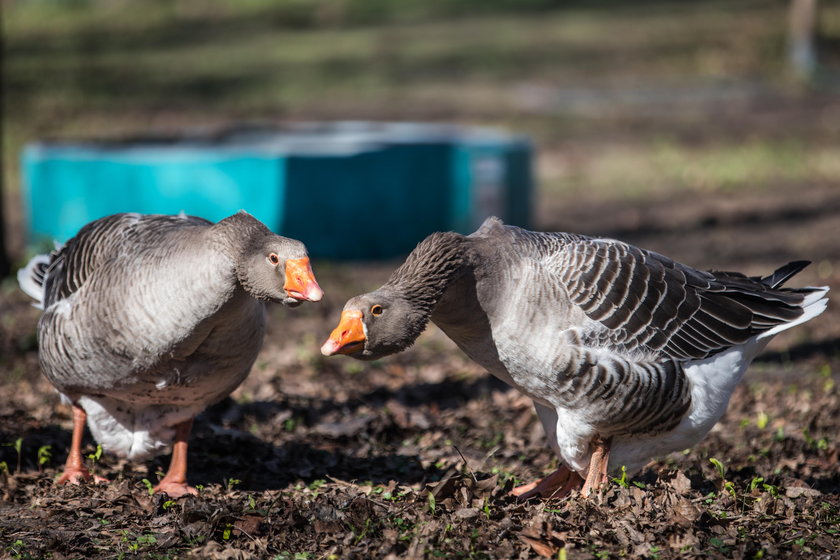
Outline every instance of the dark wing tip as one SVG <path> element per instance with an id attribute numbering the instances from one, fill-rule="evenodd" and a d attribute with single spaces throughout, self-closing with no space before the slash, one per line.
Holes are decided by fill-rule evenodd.
<path id="1" fill-rule="evenodd" d="M 811 261 L 805 260 L 801 260 L 797 261 L 793 261 L 781 267 L 768 276 L 759 279 L 759 281 L 773 289 L 781 287 L 785 282 L 812 263 Z"/>

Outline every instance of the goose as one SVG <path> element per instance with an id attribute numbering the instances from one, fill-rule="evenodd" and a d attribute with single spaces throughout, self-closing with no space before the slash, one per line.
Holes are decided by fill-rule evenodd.
<path id="1" fill-rule="evenodd" d="M 560 467 L 547 477 L 512 490 L 520 498 L 566 496 L 577 488 L 585 497 L 623 467 L 632 476 L 653 458 L 696 445 L 722 416 L 732 393 L 749 364 L 774 335 L 812 319 L 826 310 L 828 287 L 782 288 L 784 283 L 810 263 L 803 261 L 789 263 L 766 277 L 748 277 L 737 272 L 700 271 L 656 253 L 620 241 L 568 233 L 535 232 L 504 224 L 493 216 L 468 237 L 454 232 L 434 233 L 421 242 L 378 290 L 351 298 L 344 307 L 338 325 L 320 349 L 325 356 L 340 354 L 371 361 L 409 348 L 431 320 L 472 360 L 532 399 L 549 444 L 559 458 Z"/>
<path id="2" fill-rule="evenodd" d="M 39 362 L 46 378 L 72 406 L 73 428 L 70 450 L 59 483 L 106 479 L 92 476 L 82 460 L 81 445 L 86 421 L 95 440 L 107 451 L 132 460 L 144 459 L 172 447 L 171 466 L 153 490 L 175 497 L 198 492 L 187 483 L 187 444 L 194 417 L 208 406 L 226 397 L 245 379 L 261 347 L 265 326 L 265 303 L 278 302 L 293 307 L 305 301 L 318 302 L 324 294 L 315 280 L 304 243 L 274 234 L 262 222 L 241 211 L 214 224 L 202 218 L 185 215 L 113 214 L 88 223 L 72 238 L 49 255 L 37 255 L 18 274 L 19 286 L 44 310 L 38 321 Z"/>

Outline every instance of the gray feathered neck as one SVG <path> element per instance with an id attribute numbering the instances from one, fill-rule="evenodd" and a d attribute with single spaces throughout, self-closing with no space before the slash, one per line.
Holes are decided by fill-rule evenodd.
<path id="1" fill-rule="evenodd" d="M 464 272 L 467 262 L 466 239 L 463 235 L 452 232 L 433 233 L 417 245 L 406 260 L 391 276 L 383 287 L 393 289 L 402 295 L 419 311 L 428 317 L 448 286 Z"/>

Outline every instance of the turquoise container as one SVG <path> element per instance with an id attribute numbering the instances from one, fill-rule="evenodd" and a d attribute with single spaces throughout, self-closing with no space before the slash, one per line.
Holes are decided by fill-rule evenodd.
<path id="1" fill-rule="evenodd" d="M 117 212 L 164 213 L 176 214 L 182 211 L 217 221 L 239 210 L 247 210 L 275 232 L 302 240 L 314 257 L 336 259 L 384 259 L 406 254 L 430 232 L 452 230 L 469 234 L 489 215 L 498 215 L 508 223 L 529 227 L 532 199 L 531 145 L 526 139 L 493 131 L 410 123 L 346 123 L 306 124 L 283 128 L 235 130 L 218 136 L 132 142 L 86 143 L 40 143 L 27 146 L 22 155 L 24 202 L 28 219 L 30 244 L 42 244 L 48 240 L 65 241 L 91 220 Z"/>

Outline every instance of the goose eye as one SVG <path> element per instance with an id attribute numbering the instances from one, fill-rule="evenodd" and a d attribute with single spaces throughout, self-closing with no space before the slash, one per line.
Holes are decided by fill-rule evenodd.
<path id="1" fill-rule="evenodd" d="M 277 254 L 275 253 L 271 253 L 268 258 L 269 262 L 273 265 L 275 265 L 279 264 L 280 260 Z"/>
<path id="2" fill-rule="evenodd" d="M 378 305 L 373 305 L 371 308 L 371 314 L 375 316 L 381 316 L 384 310 L 382 306 Z"/>

